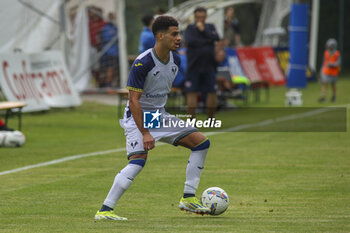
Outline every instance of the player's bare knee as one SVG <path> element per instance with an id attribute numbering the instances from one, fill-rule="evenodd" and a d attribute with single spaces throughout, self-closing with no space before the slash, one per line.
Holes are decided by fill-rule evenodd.
<path id="1" fill-rule="evenodd" d="M 197 131 L 186 136 L 179 141 L 178 144 L 179 145 L 183 146 L 189 149 L 191 149 L 205 141 L 208 138 L 201 133 Z"/>
<path id="2" fill-rule="evenodd" d="M 202 142 L 195 146 L 190 149 L 193 151 L 198 151 L 202 150 L 209 149 L 210 145 L 210 140 L 207 138 L 205 138 Z"/>

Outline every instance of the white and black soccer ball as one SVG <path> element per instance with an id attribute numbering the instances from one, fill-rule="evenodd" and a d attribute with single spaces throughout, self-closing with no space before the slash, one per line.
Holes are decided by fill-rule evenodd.
<path id="1" fill-rule="evenodd" d="M 201 199 L 202 203 L 210 209 L 210 215 L 219 215 L 225 212 L 229 205 L 229 198 L 226 192 L 222 189 L 218 187 L 210 187 L 204 191 L 201 197 Z"/>
<path id="2" fill-rule="evenodd" d="M 18 131 L 0 131 L 0 147 L 20 147 L 24 145 L 25 141 L 25 137 L 22 132 Z"/>

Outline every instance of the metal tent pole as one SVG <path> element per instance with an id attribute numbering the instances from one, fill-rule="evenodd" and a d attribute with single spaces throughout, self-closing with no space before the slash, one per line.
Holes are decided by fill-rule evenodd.
<path id="1" fill-rule="evenodd" d="M 312 8 L 311 27 L 310 41 L 309 54 L 309 65 L 311 69 L 316 70 L 317 58 L 318 35 L 319 21 L 319 0 L 313 0 L 312 3 Z"/>
<path id="2" fill-rule="evenodd" d="M 339 3 L 339 50 L 342 56 L 343 56 L 344 40 L 344 0 L 340 0 Z"/>
<path id="3" fill-rule="evenodd" d="M 118 32 L 119 40 L 118 44 L 119 50 L 119 58 L 120 74 L 119 72 L 120 78 L 120 84 L 122 88 L 126 86 L 127 79 L 128 77 L 128 60 L 127 47 L 126 43 L 127 37 L 125 26 L 125 17 L 124 13 L 125 11 L 125 1 L 123 0 L 116 0 L 117 23 L 118 27 Z"/>

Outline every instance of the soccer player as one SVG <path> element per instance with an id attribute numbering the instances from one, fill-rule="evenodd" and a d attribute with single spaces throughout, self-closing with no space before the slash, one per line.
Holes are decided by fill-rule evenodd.
<path id="1" fill-rule="evenodd" d="M 149 129 L 143 127 L 143 115 L 144 111 L 152 111 L 153 118 L 156 119 L 161 115 L 167 121 L 183 121 L 165 112 L 164 107 L 174 79 L 180 67 L 180 59 L 174 51 L 178 49 L 180 45 L 181 39 L 179 32 L 178 23 L 175 19 L 169 16 L 158 16 L 152 27 L 152 31 L 156 39 L 156 43 L 154 48 L 149 49 L 138 56 L 132 66 L 127 83 L 127 87 L 129 90 L 129 100 L 125 109 L 124 118 L 119 122 L 125 131 L 127 155 L 129 162 L 116 176 L 113 184 L 101 208 L 95 215 L 96 220 L 104 219 L 117 220 L 127 220 L 127 218 L 120 217 L 113 212 L 114 207 L 122 195 L 129 187 L 134 179 L 141 171 L 145 165 L 147 158 L 148 152 L 155 147 L 155 142 L 159 140 L 176 146 L 180 145 L 191 150 L 186 171 L 186 178 L 183 196 L 180 201 L 179 208 L 188 211 L 200 214 L 208 214 L 210 210 L 206 207 L 195 197 L 195 193 L 198 186 L 210 144 L 209 140 L 194 127 L 179 127 L 162 130 L 153 128 Z"/>

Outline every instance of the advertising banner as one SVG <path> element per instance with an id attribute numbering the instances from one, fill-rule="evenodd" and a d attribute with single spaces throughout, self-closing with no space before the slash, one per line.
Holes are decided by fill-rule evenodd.
<path id="1" fill-rule="evenodd" d="M 245 73 L 252 83 L 257 82 L 269 82 L 270 85 L 284 85 L 286 81 L 283 72 L 282 72 L 277 59 L 273 50 L 271 47 L 242 47 L 237 49 L 237 53 L 243 69 Z"/>
<path id="2" fill-rule="evenodd" d="M 236 50 L 231 48 L 226 48 L 228 49 L 225 49 L 231 74 L 233 75 L 244 76 L 246 76 L 245 75 L 242 68 L 239 60 L 237 54 Z"/>
<path id="3" fill-rule="evenodd" d="M 25 112 L 46 110 L 52 107 L 68 107 L 80 105 L 81 101 L 79 96 L 72 84 L 70 75 L 67 70 L 62 55 L 59 51 L 45 51 L 45 52 L 30 54 L 1 54 L 0 59 L 1 68 L 0 73 L 0 86 L 3 93 L 8 101 L 17 101 L 24 102 L 28 105 L 22 109 Z"/>

